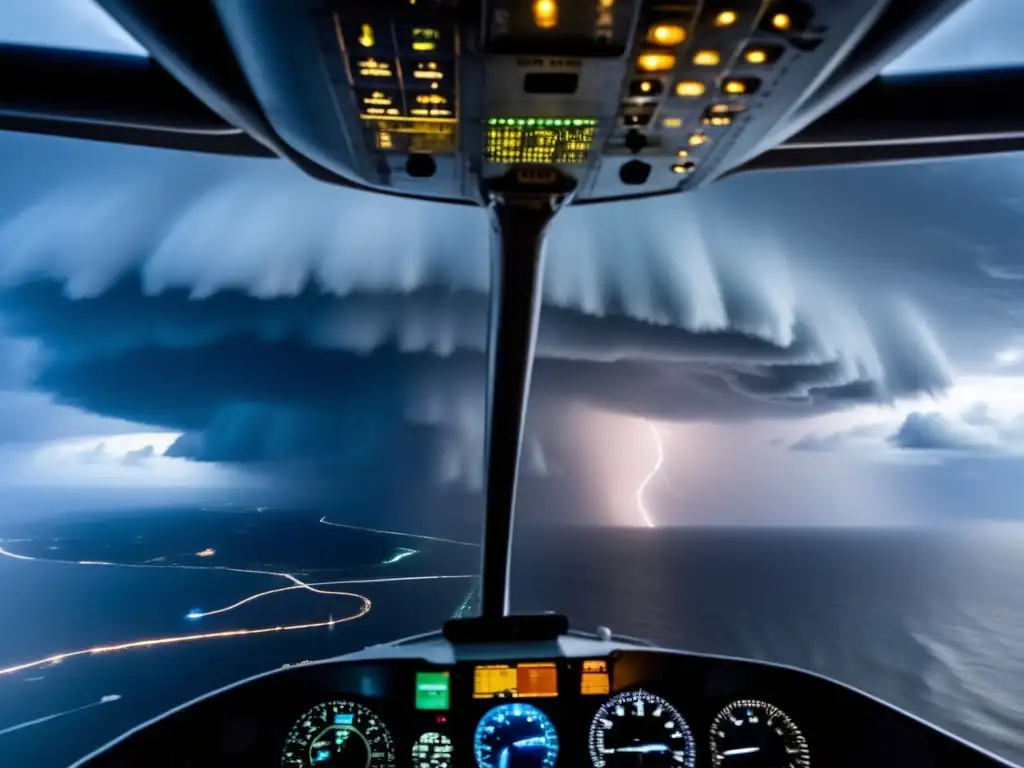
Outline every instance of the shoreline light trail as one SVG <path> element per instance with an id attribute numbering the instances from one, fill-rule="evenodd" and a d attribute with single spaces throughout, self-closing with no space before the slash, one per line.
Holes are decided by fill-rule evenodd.
<path id="1" fill-rule="evenodd" d="M 0 730 L 0 736 L 26 728 L 31 727 L 59 718 L 120 700 L 121 696 L 118 694 L 110 694 L 102 697 L 99 701 L 95 701 L 87 704 L 21 723 Z"/>
<path id="2" fill-rule="evenodd" d="M 330 616 L 328 620 L 301 624 L 218 631 L 178 635 L 95 646 L 56 654 L 0 669 L 0 676 L 59 663 L 67 659 L 142 648 L 208 640 L 320 628 L 332 629 L 336 625 L 360 618 L 370 611 L 372 604 L 369 598 L 354 592 L 320 589 L 320 587 L 350 584 L 380 583 L 467 578 L 476 578 L 476 575 L 436 575 L 353 579 L 318 582 L 304 582 L 290 573 L 218 566 L 140 564 L 118 563 L 103 561 L 75 561 L 33 557 L 16 553 L 0 547 L 0 555 L 22 561 L 98 567 L 197 570 L 213 570 L 263 575 L 284 578 L 294 583 L 290 586 L 262 591 L 225 607 L 206 612 L 192 610 L 185 617 L 191 620 L 224 613 L 268 595 L 299 589 L 307 590 L 316 594 L 353 598 L 361 602 L 358 612 L 339 618 Z"/>
<path id="3" fill-rule="evenodd" d="M 651 481 L 658 473 L 664 461 L 664 450 L 662 441 L 656 426 L 652 422 L 647 422 L 653 435 L 657 449 L 657 460 L 654 466 L 638 487 L 635 493 L 638 508 L 643 519 L 647 527 L 652 528 L 656 527 L 644 503 L 643 495 L 646 488 Z"/>

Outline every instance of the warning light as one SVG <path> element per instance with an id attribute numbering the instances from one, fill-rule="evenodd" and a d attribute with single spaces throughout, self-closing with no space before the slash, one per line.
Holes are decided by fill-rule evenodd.
<path id="1" fill-rule="evenodd" d="M 447 716 L 439 714 L 435 716 L 435 724 L 441 725 L 447 723 Z"/>
<path id="2" fill-rule="evenodd" d="M 730 26 L 736 22 L 738 18 L 738 16 L 736 12 L 729 10 L 720 12 L 715 18 L 714 23 L 716 27 L 726 27 Z"/>
<path id="3" fill-rule="evenodd" d="M 767 60 L 767 53 L 761 49 L 750 49 L 743 55 L 746 61 L 751 64 L 757 65 L 764 64 Z"/>
<path id="4" fill-rule="evenodd" d="M 666 128 L 678 128 L 682 126 L 682 119 L 677 117 L 670 117 L 663 120 L 663 126 Z"/>
<path id="5" fill-rule="evenodd" d="M 695 53 L 693 60 L 693 63 L 698 66 L 717 66 L 720 62 L 720 56 L 718 52 L 714 50 L 700 50 Z"/>
<path id="6" fill-rule="evenodd" d="M 652 26 L 648 31 L 647 38 L 649 42 L 659 45 L 666 46 L 675 46 L 686 40 L 686 29 L 680 25 L 674 24 L 663 23 Z"/>
<path id="7" fill-rule="evenodd" d="M 375 43 L 375 38 L 372 26 L 368 24 L 361 24 L 361 32 L 358 41 L 363 47 L 372 48 Z"/>
<path id="8" fill-rule="evenodd" d="M 533 7 L 533 15 L 536 26 L 541 29 L 551 29 L 558 25 L 558 10 L 556 0 L 534 0 Z"/>
<path id="9" fill-rule="evenodd" d="M 780 31 L 786 31 L 790 29 L 792 25 L 792 19 L 787 13 L 777 13 L 771 18 L 771 23 L 774 28 Z"/>
<path id="10" fill-rule="evenodd" d="M 682 81 L 676 84 L 675 92 L 678 96 L 694 98 L 703 95 L 705 91 L 705 87 L 704 83 L 697 81 Z"/>
<path id="11" fill-rule="evenodd" d="M 412 29 L 412 47 L 414 51 L 421 52 L 430 52 L 435 50 L 440 36 L 439 30 L 432 28 L 417 28 Z"/>
<path id="12" fill-rule="evenodd" d="M 673 69 L 677 60 L 673 54 L 661 52 L 648 51 L 640 55 L 637 60 L 637 65 L 639 69 L 649 72 L 656 72 L 667 71 Z"/>
<path id="13" fill-rule="evenodd" d="M 663 91 L 664 87 L 662 81 L 654 79 L 632 80 L 629 87 L 629 96 L 633 98 L 651 98 L 660 95 Z"/>
<path id="14" fill-rule="evenodd" d="M 732 78 L 722 82 L 722 92 L 732 95 L 753 95 L 760 89 L 761 81 L 756 78 Z"/>

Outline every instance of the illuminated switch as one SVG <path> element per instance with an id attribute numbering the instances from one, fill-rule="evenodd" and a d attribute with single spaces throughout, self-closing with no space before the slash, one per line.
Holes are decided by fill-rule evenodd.
<path id="1" fill-rule="evenodd" d="M 652 98 L 661 95 L 664 88 L 661 80 L 653 78 L 635 79 L 629 84 L 629 96 L 635 98 Z"/>
<path id="2" fill-rule="evenodd" d="M 782 55 L 784 51 L 783 47 L 779 45 L 767 44 L 762 45 L 753 45 L 748 47 L 743 51 L 742 58 L 747 65 L 756 66 L 769 66 L 775 63 Z"/>
<path id="3" fill-rule="evenodd" d="M 418 24 L 397 25 L 396 32 L 398 38 L 399 54 L 402 57 L 410 56 L 415 58 L 426 57 L 450 56 L 452 52 L 452 46 L 454 34 L 449 28 L 443 28 Z"/>
<path id="4" fill-rule="evenodd" d="M 449 91 L 454 88 L 454 64 L 451 60 L 430 58 L 417 60 L 403 59 L 402 64 L 403 78 L 406 90 L 413 90 L 417 91 L 430 90 L 440 92 Z"/>
<path id="5" fill-rule="evenodd" d="M 397 89 L 383 88 L 358 88 L 356 92 L 361 114 L 380 117 L 393 117 L 403 115 L 402 98 Z"/>
<path id="6" fill-rule="evenodd" d="M 731 96 L 750 95 L 754 94 L 760 89 L 761 81 L 756 78 L 728 78 L 722 82 L 721 87 L 722 92 Z"/>
<path id="7" fill-rule="evenodd" d="M 623 125 L 628 128 L 645 127 L 650 123 L 653 117 L 655 109 L 652 105 L 645 107 L 631 107 L 627 109 L 623 115 Z"/>
<path id="8" fill-rule="evenodd" d="M 704 111 L 701 122 L 705 125 L 720 127 L 731 125 L 735 118 L 743 112 L 746 108 L 741 104 L 713 104 Z"/>
<path id="9" fill-rule="evenodd" d="M 453 93 L 447 90 L 435 90 L 425 92 L 410 94 L 408 98 L 410 117 L 452 118 L 456 117 L 455 108 L 455 98 Z"/>

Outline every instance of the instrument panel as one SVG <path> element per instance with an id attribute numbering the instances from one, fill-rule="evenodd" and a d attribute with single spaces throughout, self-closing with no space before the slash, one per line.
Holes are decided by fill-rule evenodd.
<path id="1" fill-rule="evenodd" d="M 140 728 L 78 764 L 92 768 L 121 768 L 125 766 L 248 766 L 376 768 L 640 768 L 843 768 L 923 766 L 962 767 L 1000 765 L 994 759 L 906 714 L 839 683 L 800 670 L 749 661 L 594 643 L 576 655 L 543 644 L 514 654 L 476 651 L 464 659 L 429 648 L 386 650 L 392 657 L 377 657 L 368 648 L 363 657 L 301 664 L 253 678 L 186 705 Z"/>
<path id="2" fill-rule="evenodd" d="M 807 738 L 797 723 L 775 704 L 749 697 L 729 701 L 715 711 L 715 700 L 697 703 L 655 681 L 639 686 L 627 660 L 623 678 L 630 683 L 621 689 L 614 682 L 621 657 L 574 660 L 528 660 L 511 663 L 483 663 L 445 668 L 416 668 L 403 675 L 405 694 L 396 700 L 376 702 L 360 697 L 338 698 L 316 704 L 299 715 L 284 739 L 280 764 L 285 767 L 344 766 L 348 768 L 451 768 L 458 766 L 485 768 L 556 768 L 557 764 L 590 765 L 594 768 L 630 768 L 637 765 L 688 768 L 699 766 L 811 768 L 811 753 Z"/>

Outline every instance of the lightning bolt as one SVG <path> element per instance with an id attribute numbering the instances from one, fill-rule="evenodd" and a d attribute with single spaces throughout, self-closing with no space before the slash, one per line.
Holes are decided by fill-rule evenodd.
<path id="1" fill-rule="evenodd" d="M 638 508 L 643 519 L 647 527 L 654 528 L 655 525 L 648 511 L 645 506 L 643 495 L 646 488 L 652 479 L 657 475 L 664 461 L 664 451 L 661 437 L 654 425 L 648 422 L 648 424 L 654 437 L 655 443 L 657 450 L 657 460 L 653 468 L 638 487 L 635 494 Z"/>

